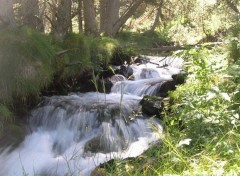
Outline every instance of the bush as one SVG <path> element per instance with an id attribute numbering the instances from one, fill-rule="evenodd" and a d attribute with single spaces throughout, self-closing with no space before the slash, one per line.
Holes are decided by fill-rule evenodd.
<path id="1" fill-rule="evenodd" d="M 152 47 L 156 47 L 164 45 L 169 45 L 171 44 L 171 40 L 168 36 L 168 34 L 166 31 L 158 32 L 157 32 L 148 31 L 143 33 L 133 32 L 122 32 L 117 35 L 116 38 L 117 39 L 120 41 L 123 46 L 129 47 L 129 45 L 132 47 L 137 48 Z"/>
<path id="2" fill-rule="evenodd" d="M 113 57 L 114 52 L 119 46 L 119 44 L 117 40 L 107 37 L 99 37 L 101 38 L 96 38 L 92 41 L 91 48 L 91 60 L 94 67 L 102 66 L 103 67 L 107 67 L 107 66 L 111 61 L 111 60 Z"/>
<path id="3" fill-rule="evenodd" d="M 79 34 L 70 33 L 63 42 L 62 47 L 64 50 L 68 50 L 65 55 L 65 59 L 63 59 L 64 63 L 65 63 L 64 70 L 64 76 L 67 77 L 74 77 L 78 76 L 84 72 L 85 71 L 91 68 L 92 64 L 91 65 L 90 54 L 90 48 L 91 42 L 93 39 L 93 38 Z"/>
<path id="4" fill-rule="evenodd" d="M 231 29 L 230 43 L 229 50 L 229 56 L 232 61 L 235 62 L 240 60 L 240 25 L 237 25 Z"/>
<path id="5" fill-rule="evenodd" d="M 17 97 L 23 99 L 28 96 L 33 95 L 35 96 L 39 94 L 40 91 L 50 83 L 52 79 L 53 71 L 54 71 L 51 66 L 52 59 L 54 58 L 55 51 L 49 40 L 46 36 L 26 28 L 22 29 L 17 29 L 11 32 L 7 31 L 2 31 L 0 34 L 0 81 L 0 98 L 1 102 L 13 102 L 13 97 Z"/>

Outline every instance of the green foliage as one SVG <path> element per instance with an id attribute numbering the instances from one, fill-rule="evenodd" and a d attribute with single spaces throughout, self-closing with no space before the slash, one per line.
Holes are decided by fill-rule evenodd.
<path id="1" fill-rule="evenodd" d="M 185 58 L 188 75 L 186 83 L 178 87 L 176 91 L 172 92 L 170 95 L 172 105 L 170 114 L 166 114 L 163 121 L 165 129 L 163 135 L 159 134 L 162 143 L 156 145 L 137 158 L 120 161 L 116 160 L 114 165 L 118 167 L 107 166 L 105 169 L 108 175 L 190 175 L 239 175 L 240 163 L 239 154 L 240 146 L 239 138 L 240 134 L 239 107 L 239 101 L 236 101 L 236 95 L 239 91 L 239 82 L 235 82 L 235 76 L 229 75 L 228 71 L 227 54 L 224 54 L 223 47 L 208 50 L 205 48 L 195 48 L 178 54 Z"/>
<path id="2" fill-rule="evenodd" d="M 230 41 L 229 50 L 230 51 L 229 54 L 230 59 L 234 62 L 238 62 L 240 59 L 240 31 L 239 33 L 240 29 L 240 25 L 237 25 L 232 28 L 230 38 L 229 36 Z"/>
<path id="3" fill-rule="evenodd" d="M 0 34 L 0 95 L 1 102 L 11 102 L 14 95 L 21 98 L 31 95 L 38 95 L 41 89 L 46 86 L 51 82 L 53 71 L 51 68 L 51 61 L 54 56 L 54 49 L 50 43 L 49 39 L 45 36 L 39 33 L 33 31 L 29 29 L 17 29 L 14 31 L 2 31 Z"/>
<path id="4" fill-rule="evenodd" d="M 90 46 L 93 39 L 93 38 L 86 36 L 85 36 L 82 34 L 78 34 L 70 33 L 63 42 L 62 47 L 64 50 L 68 50 L 66 54 L 65 53 L 65 58 L 62 58 L 65 64 L 63 70 L 64 68 L 64 71 L 63 76 L 68 77 L 72 77 L 81 75 L 84 71 L 88 70 L 91 68 L 90 51 Z M 66 66 L 67 64 L 67 68 Z"/>
<path id="5" fill-rule="evenodd" d="M 11 119 L 13 115 L 13 114 L 6 105 L 2 104 L 0 104 L 0 122 L 2 123 L 6 121 L 10 121 L 13 119 Z"/>
<path id="6" fill-rule="evenodd" d="M 154 32 L 148 31 L 144 33 L 134 32 L 127 32 L 125 31 L 120 33 L 116 36 L 116 40 L 117 39 L 120 41 L 121 45 L 128 47 L 130 46 L 134 48 L 138 48 L 151 47 L 155 47 L 168 44 L 168 43 L 170 40 L 169 36 L 168 38 L 168 34 L 166 31 L 158 32 Z"/>
<path id="7" fill-rule="evenodd" d="M 100 66 L 105 67 L 110 63 L 115 51 L 119 46 L 119 44 L 117 40 L 107 37 L 102 37 L 98 38 L 95 38 L 92 42 L 90 50 L 91 54 L 91 58 L 92 64 L 96 67 Z"/>

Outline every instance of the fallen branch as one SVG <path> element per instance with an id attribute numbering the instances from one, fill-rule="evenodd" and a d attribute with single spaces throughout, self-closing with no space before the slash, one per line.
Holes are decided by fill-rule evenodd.
<path id="1" fill-rule="evenodd" d="M 64 65 L 67 67 L 73 66 L 76 65 L 81 65 L 83 63 L 79 61 L 75 62 L 74 62 Z"/>
<path id="2" fill-rule="evenodd" d="M 61 56 L 66 53 L 70 51 L 77 50 L 79 49 L 77 48 L 70 48 L 72 49 L 68 49 L 60 51 L 55 54 L 57 56 Z"/>
<path id="3" fill-rule="evenodd" d="M 201 47 L 203 46 L 207 48 L 211 48 L 215 46 L 224 43 L 222 42 L 213 42 L 211 43 L 197 44 L 193 45 L 177 46 L 165 46 L 157 48 L 143 48 L 139 50 L 141 50 L 155 52 L 167 52 L 181 50 L 185 50 L 196 47 Z"/>

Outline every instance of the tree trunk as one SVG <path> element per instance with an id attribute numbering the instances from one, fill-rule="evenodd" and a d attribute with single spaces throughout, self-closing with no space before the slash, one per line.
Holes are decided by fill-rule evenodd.
<path id="1" fill-rule="evenodd" d="M 159 7 L 158 7 L 156 16 L 153 24 L 150 30 L 151 31 L 153 32 L 155 29 L 159 24 L 159 18 L 162 18 L 163 14 L 162 13 L 162 8 L 164 1 L 165 0 L 161 0 L 159 4 Z"/>
<path id="2" fill-rule="evenodd" d="M 0 29 L 4 28 L 11 29 L 13 28 L 15 23 L 14 24 L 13 8 L 13 4 L 12 0 L 0 0 Z"/>
<path id="3" fill-rule="evenodd" d="M 78 25 L 79 33 L 82 32 L 83 32 L 83 17 L 82 12 L 83 6 L 82 2 L 83 4 L 83 0 L 78 0 Z"/>
<path id="4" fill-rule="evenodd" d="M 107 15 L 105 19 L 105 29 L 104 31 L 105 35 L 109 36 L 113 36 L 114 35 L 113 31 L 114 27 L 114 25 L 119 19 L 120 2 L 119 0 L 108 0 L 106 12 L 106 16 Z"/>
<path id="5" fill-rule="evenodd" d="M 99 1 L 100 11 L 100 33 L 104 33 L 105 32 L 105 28 L 107 19 L 106 16 L 107 18 L 107 6 L 108 0 L 101 0 Z"/>
<path id="6" fill-rule="evenodd" d="M 230 9 L 231 9 L 237 14 L 239 14 L 240 13 L 237 7 L 232 1 L 228 0 L 226 0 L 226 2 Z"/>
<path id="7" fill-rule="evenodd" d="M 57 9 L 55 10 L 57 10 L 55 14 L 55 21 L 53 23 L 53 33 L 55 38 L 59 40 L 62 40 L 66 35 L 68 33 L 71 26 L 72 25 L 71 20 L 71 7 L 72 3 L 71 0 L 58 0 Z"/>
<path id="8" fill-rule="evenodd" d="M 112 36 L 116 35 L 119 30 L 123 25 L 134 13 L 144 0 L 135 0 L 132 4 L 123 14 L 117 21 L 116 23 L 115 21 L 112 31 Z"/>
<path id="9" fill-rule="evenodd" d="M 84 17 L 85 31 L 87 33 L 91 34 L 95 36 L 98 36 L 97 24 L 96 20 L 95 15 L 94 0 L 83 0 Z"/>
<path id="10" fill-rule="evenodd" d="M 23 24 L 27 26 L 32 28 L 33 29 L 43 32 L 44 31 L 43 20 L 40 16 L 38 0 L 22 0 L 21 5 L 21 15 L 22 13 Z"/>

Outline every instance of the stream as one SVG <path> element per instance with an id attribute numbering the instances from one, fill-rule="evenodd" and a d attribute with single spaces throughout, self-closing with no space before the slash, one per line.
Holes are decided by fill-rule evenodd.
<path id="1" fill-rule="evenodd" d="M 144 95 L 158 95 L 158 92 L 163 82 L 172 80 L 172 75 L 180 73 L 183 63 L 182 59 L 171 57 L 165 57 L 144 56 L 142 63 L 129 66 L 133 72 L 133 80 L 125 80 L 116 82 L 112 87 L 111 93 L 107 94 L 97 92 L 77 93 L 71 93 L 67 96 L 60 96 L 44 97 L 42 102 L 31 111 L 28 125 L 30 129 L 23 142 L 16 149 L 8 148 L 3 150 L 0 154 L 0 176 L 18 176 L 22 175 L 57 176 L 71 175 L 76 176 L 82 175 L 87 176 L 99 165 L 114 158 L 118 158 L 122 159 L 130 157 L 135 157 L 141 154 L 151 146 L 154 142 L 158 141 L 163 130 L 159 119 L 149 117 L 141 113 L 141 108 L 139 104 Z M 152 62 L 144 62 L 147 59 Z"/>

